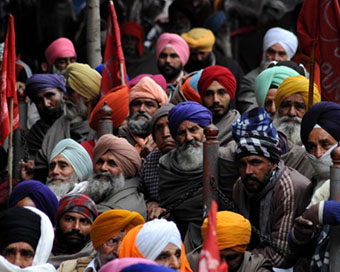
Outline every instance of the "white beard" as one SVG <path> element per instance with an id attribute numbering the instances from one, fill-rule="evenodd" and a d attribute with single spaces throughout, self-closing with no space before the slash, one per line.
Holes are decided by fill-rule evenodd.
<path id="1" fill-rule="evenodd" d="M 47 178 L 46 184 L 57 197 L 58 199 L 59 200 L 68 193 L 72 190 L 73 190 L 76 184 L 77 182 L 78 184 L 78 179 L 76 175 L 74 174 L 67 182 L 65 178 L 64 180 L 66 181 L 57 183 L 55 182 L 53 177 L 51 178 Z"/>
<path id="2" fill-rule="evenodd" d="M 182 145 L 177 147 L 175 151 L 174 158 L 177 162 L 177 166 L 180 167 L 180 170 L 187 171 L 189 171 L 197 169 L 203 166 L 203 143 L 201 142 L 194 141 L 190 143 L 189 144 L 185 143 Z"/>
<path id="3" fill-rule="evenodd" d="M 301 127 L 301 123 L 302 119 L 298 117 L 290 117 L 286 116 L 280 117 L 278 112 L 276 112 L 275 117 L 273 121 L 273 124 L 277 131 L 279 131 L 283 133 L 287 138 L 289 140 L 295 144 L 301 146 L 302 144 L 300 133 Z"/>
<path id="4" fill-rule="evenodd" d="M 68 100 L 67 99 L 64 103 L 64 111 L 65 115 L 69 121 L 70 120 L 73 124 L 73 122 L 79 122 L 83 120 L 86 120 L 87 118 L 88 113 L 87 112 L 87 108 L 85 104 L 85 101 L 83 97 L 80 97 L 80 98 L 76 106 L 72 101 Z"/>

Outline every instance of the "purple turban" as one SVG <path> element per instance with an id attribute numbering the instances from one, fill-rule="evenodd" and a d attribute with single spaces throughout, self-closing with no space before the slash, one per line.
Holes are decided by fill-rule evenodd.
<path id="1" fill-rule="evenodd" d="M 55 74 L 34 74 L 27 80 L 26 85 L 26 92 L 30 99 L 33 101 L 35 97 L 38 93 L 43 92 L 47 90 L 54 89 L 56 88 L 65 93 L 66 92 L 66 88 L 65 79 L 61 75 Z"/>
<path id="2" fill-rule="evenodd" d="M 212 121 L 212 114 L 210 110 L 196 102 L 191 101 L 187 101 L 178 104 L 169 111 L 168 118 L 170 132 L 173 138 L 176 139 L 177 131 L 179 126 L 185 121 L 189 121 L 197 124 L 203 128 L 209 125 Z"/>

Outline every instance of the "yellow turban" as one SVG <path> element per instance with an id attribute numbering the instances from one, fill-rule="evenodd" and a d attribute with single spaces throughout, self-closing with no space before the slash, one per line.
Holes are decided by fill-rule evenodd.
<path id="1" fill-rule="evenodd" d="M 275 104 L 277 109 L 278 109 L 282 102 L 284 100 L 290 96 L 294 94 L 300 93 L 303 99 L 306 106 L 306 108 L 308 104 L 309 88 L 309 81 L 306 77 L 299 75 L 300 76 L 295 76 L 287 77 L 280 85 L 277 91 L 275 99 Z M 321 97 L 319 93 L 317 85 L 314 82 L 313 99 L 313 104 L 314 104 L 321 101 Z"/>
<path id="2" fill-rule="evenodd" d="M 115 210 L 110 210 L 103 213 L 97 217 L 91 227 L 90 235 L 93 246 L 95 249 L 110 239 L 116 236 L 124 229 L 127 233 L 131 229 L 138 225 L 142 224 L 145 222 L 143 217 L 139 213 L 126 210 L 114 209 Z"/>
<path id="3" fill-rule="evenodd" d="M 187 42 L 190 48 L 191 49 L 195 49 L 199 51 L 208 52 L 212 51 L 213 46 L 215 42 L 215 37 L 212 31 L 209 30 L 204 28 L 194 28 L 188 32 L 181 35 L 183 39 Z"/>
<path id="4" fill-rule="evenodd" d="M 251 230 L 251 225 L 249 221 L 241 215 L 233 212 L 225 211 L 221 211 L 217 213 L 217 217 L 216 230 L 217 234 L 218 246 L 219 250 L 232 249 L 240 253 L 244 253 L 249 242 L 250 242 Z M 205 240 L 207 234 L 208 220 L 206 217 L 201 228 L 202 236 L 203 240 Z"/>
<path id="5" fill-rule="evenodd" d="M 92 69 L 89 65 L 85 64 L 77 63 L 73 63 L 68 65 L 66 71 L 67 86 L 71 88 L 76 92 L 87 99 L 91 100 L 99 98 L 100 92 L 101 76 L 96 70 Z"/>

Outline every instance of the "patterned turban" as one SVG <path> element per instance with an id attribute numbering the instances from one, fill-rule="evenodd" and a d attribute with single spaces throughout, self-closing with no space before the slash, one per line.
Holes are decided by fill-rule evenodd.
<path id="1" fill-rule="evenodd" d="M 112 210 L 109 210 L 105 212 L 98 216 L 92 225 L 90 233 L 92 244 L 95 249 L 110 239 L 116 236 L 123 230 L 127 232 L 134 227 L 141 224 L 145 222 L 143 217 L 139 213 L 126 210 L 116 209 Z"/>
<path id="2" fill-rule="evenodd" d="M 197 72 L 191 76 L 186 79 L 181 87 L 183 95 L 185 96 L 186 100 L 190 101 L 194 101 L 198 103 L 202 104 L 202 100 L 200 95 L 198 91 L 198 83 L 202 74 L 203 70 L 202 68 L 201 70 Z"/>
<path id="3" fill-rule="evenodd" d="M 84 194 L 67 194 L 60 200 L 58 209 L 56 215 L 56 221 L 57 225 L 63 215 L 64 214 L 68 212 L 73 212 L 78 213 L 84 216 L 92 222 L 94 221 L 98 214 L 98 212 L 95 204 L 93 200 L 88 196 Z"/>
<path id="4" fill-rule="evenodd" d="M 65 93 L 66 91 L 65 79 L 61 75 L 55 74 L 34 74 L 27 80 L 26 85 L 26 89 L 25 89 L 28 96 L 33 102 L 34 100 L 36 95 L 42 92 L 53 89 L 58 89 L 63 92 Z"/>
<path id="5" fill-rule="evenodd" d="M 65 76 L 67 81 L 67 85 L 74 90 L 74 91 L 87 99 L 92 100 L 99 98 L 100 94 L 101 75 L 94 69 L 92 69 L 89 65 L 85 64 L 77 63 L 72 63 L 67 66 Z"/>
<path id="6" fill-rule="evenodd" d="M 101 156 L 110 151 L 114 158 L 114 160 L 117 165 L 121 170 L 126 178 L 134 177 L 137 176 L 141 166 L 141 158 L 136 150 L 127 140 L 123 138 L 119 138 L 111 134 L 106 134 L 101 137 L 96 144 L 93 152 L 93 156 L 94 164 L 99 160 Z"/>
<path id="7" fill-rule="evenodd" d="M 154 75 L 150 74 L 139 74 L 139 75 L 133 78 L 128 84 L 130 88 L 134 87 L 141 79 L 145 77 L 149 77 L 155 81 L 158 85 L 162 87 L 163 90 L 166 90 L 167 86 L 167 84 L 166 80 L 162 74 L 158 74 Z"/>
<path id="8" fill-rule="evenodd" d="M 304 145 L 307 149 L 308 147 L 307 143 L 309 135 L 315 125 L 318 125 L 332 136 L 336 141 L 340 142 L 340 105 L 336 103 L 332 102 L 320 102 L 315 104 L 307 111 L 303 117 L 301 125 L 301 138 Z"/>
<path id="9" fill-rule="evenodd" d="M 168 118 L 170 132 L 173 138 L 176 139 L 178 127 L 185 121 L 189 121 L 197 124 L 201 127 L 204 128 L 209 125 L 212 121 L 212 112 L 203 106 L 196 102 L 190 101 L 185 101 L 187 102 L 182 102 L 178 104 L 169 111 Z"/>
<path id="10" fill-rule="evenodd" d="M 143 29 L 141 25 L 136 22 L 126 22 L 122 24 L 121 29 L 121 35 L 129 35 L 134 37 L 138 39 L 137 50 L 137 51 L 140 57 L 141 56 L 143 55 Z"/>
<path id="11" fill-rule="evenodd" d="M 190 51 L 189 47 L 187 43 L 182 37 L 177 34 L 171 33 L 162 33 L 158 39 L 156 47 L 156 55 L 157 59 L 158 59 L 161 52 L 167 47 L 172 47 L 179 57 L 183 66 L 188 62 Z"/>
<path id="12" fill-rule="evenodd" d="M 84 181 L 92 174 L 93 170 L 93 166 L 91 158 L 87 152 L 85 148 L 71 138 L 67 138 L 58 142 L 52 151 L 50 158 L 49 163 L 58 155 L 60 154 L 64 156 L 74 169 L 76 175 L 80 181 Z"/>
<path id="13" fill-rule="evenodd" d="M 246 251 L 247 246 L 250 241 L 251 231 L 251 225 L 249 221 L 240 214 L 228 211 L 221 211 L 217 212 L 216 225 L 217 241 L 219 250 L 232 249 L 237 252 L 242 253 Z M 203 223 L 201 229 L 202 237 L 204 242 L 206 240 L 208 224 L 208 219 L 206 218 Z"/>
<path id="14" fill-rule="evenodd" d="M 51 43 L 46 50 L 45 53 L 46 60 L 48 61 L 49 65 L 53 65 L 55 62 L 57 58 L 73 57 L 77 57 L 75 49 L 73 44 L 69 39 L 65 38 L 59 38 Z"/>
<path id="15" fill-rule="evenodd" d="M 299 74 L 298 72 L 291 68 L 284 66 L 273 66 L 275 67 L 268 68 L 264 70 L 257 76 L 255 86 L 255 93 L 257 101 L 259 106 L 264 107 L 265 101 L 265 99 L 271 86 L 272 85 L 273 85 L 277 88 L 278 88 L 285 78 L 292 76 L 298 76 Z"/>
<path id="16" fill-rule="evenodd" d="M 167 103 L 168 101 L 168 97 L 164 89 L 153 80 L 149 77 L 144 77 L 131 89 L 129 97 L 129 103 L 136 99 L 142 98 L 147 99 L 152 99 L 156 101 L 161 105 Z"/>
<path id="17" fill-rule="evenodd" d="M 157 265 L 157 263 L 151 260 L 150 260 L 143 258 L 118 258 L 109 262 L 103 266 L 102 266 L 98 272 L 113 272 L 111 271 L 119 272 L 123 270 L 124 268 L 137 264 L 152 264 Z"/>
<path id="18" fill-rule="evenodd" d="M 215 66 L 209 66 L 203 70 L 203 71 L 198 83 L 198 90 L 201 97 L 202 99 L 204 96 L 205 92 L 211 84 L 214 81 L 218 81 L 226 90 L 231 99 L 233 99 L 235 95 L 237 84 L 236 80 L 234 76 L 229 69 L 226 68 L 218 65 L 213 65 Z"/>
<path id="19" fill-rule="evenodd" d="M 211 52 L 213 48 L 213 46 L 215 42 L 215 37 L 212 31 L 209 30 L 204 28 L 193 28 L 188 32 L 181 35 L 183 39 L 187 42 L 191 50 L 194 49 L 204 52 Z"/>
<path id="20" fill-rule="evenodd" d="M 281 83 L 277 91 L 275 99 L 275 105 L 277 109 L 278 109 L 282 102 L 284 100 L 290 96 L 294 94 L 300 93 L 303 99 L 306 106 L 308 105 L 309 87 L 309 81 L 306 77 L 299 75 L 298 76 L 294 76 L 288 77 Z M 321 97 L 316 84 L 314 82 L 313 99 L 313 104 L 314 104 L 321 101 Z"/>

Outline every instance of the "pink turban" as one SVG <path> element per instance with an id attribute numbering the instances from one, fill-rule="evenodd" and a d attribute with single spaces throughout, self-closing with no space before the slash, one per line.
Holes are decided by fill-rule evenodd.
<path id="1" fill-rule="evenodd" d="M 97 142 L 93 151 L 93 160 L 94 164 L 99 160 L 102 155 L 109 151 L 113 155 L 115 163 L 116 163 L 123 173 L 124 176 L 128 178 L 137 176 L 138 173 L 141 167 L 141 159 L 137 151 L 127 140 L 123 138 L 119 138 L 111 134 L 104 134 Z"/>
<path id="2" fill-rule="evenodd" d="M 132 89 L 131 87 L 129 98 L 129 103 L 136 99 L 142 98 L 147 99 L 152 99 L 156 101 L 161 105 L 162 105 L 168 102 L 168 98 L 166 93 L 154 80 L 149 77 L 143 77 Z"/>
<path id="3" fill-rule="evenodd" d="M 59 38 L 51 43 L 46 50 L 45 53 L 46 60 L 48 61 L 49 65 L 53 65 L 54 64 L 56 59 L 58 58 L 71 57 L 77 57 L 75 49 L 73 44 L 69 39 L 65 38 Z"/>
<path id="4" fill-rule="evenodd" d="M 162 74 L 154 74 L 156 75 L 148 74 L 141 74 L 130 80 L 130 81 L 128 84 L 130 88 L 130 89 L 136 85 L 142 78 L 147 76 L 154 80 L 157 84 L 161 86 L 163 90 L 166 90 L 167 86 L 167 84 L 166 80 Z"/>
<path id="5" fill-rule="evenodd" d="M 121 258 L 117 259 L 113 259 L 115 260 L 109 262 L 102 267 L 99 271 L 100 272 L 110 272 L 112 271 L 119 272 L 124 269 L 124 268 L 132 265 L 141 263 L 148 264 L 154 264 L 156 265 L 157 263 L 151 260 L 143 258 Z"/>
<path id="6" fill-rule="evenodd" d="M 156 55 L 158 60 L 160 54 L 165 47 L 171 46 L 179 56 L 181 60 L 183 66 L 186 64 L 189 58 L 190 50 L 188 45 L 186 41 L 180 36 L 176 34 L 170 33 L 163 33 L 159 38 L 157 42 L 156 51 Z"/>

